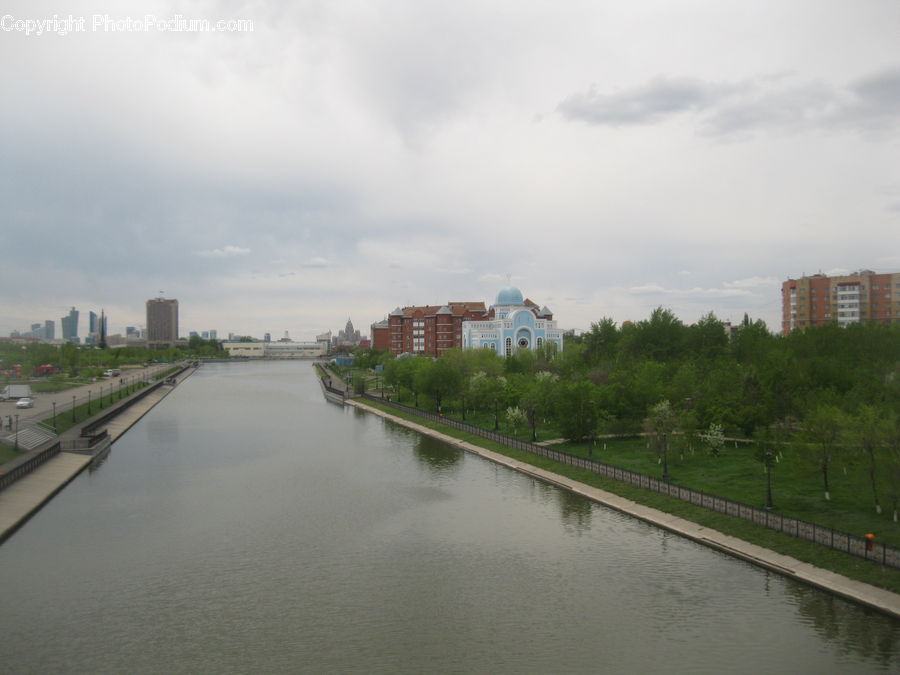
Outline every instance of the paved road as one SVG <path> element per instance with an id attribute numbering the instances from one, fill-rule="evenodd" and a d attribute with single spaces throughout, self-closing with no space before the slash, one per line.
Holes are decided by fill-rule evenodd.
<path id="1" fill-rule="evenodd" d="M 17 409 L 15 400 L 7 401 L 0 401 L 0 414 L 5 422 L 10 415 L 18 415 L 20 423 L 29 419 L 45 419 L 53 415 L 53 403 L 57 403 L 57 415 L 72 408 L 73 395 L 79 404 L 88 397 L 88 391 L 95 400 L 102 394 L 108 397 L 112 383 L 114 392 L 118 391 L 118 378 L 99 378 L 96 382 L 54 393 L 38 393 L 34 395 L 35 404 L 33 408 Z M 129 368 L 123 368 L 121 378 L 127 383 L 147 378 L 171 368 L 174 364 L 154 364 L 147 367 Z"/>

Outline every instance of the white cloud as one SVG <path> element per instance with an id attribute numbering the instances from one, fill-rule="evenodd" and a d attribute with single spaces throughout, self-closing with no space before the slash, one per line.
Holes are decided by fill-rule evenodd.
<path id="1" fill-rule="evenodd" d="M 307 259 L 301 266 L 305 268 L 324 268 L 332 266 L 332 264 L 327 258 L 317 256 Z"/>
<path id="2" fill-rule="evenodd" d="M 209 250 L 199 251 L 196 254 L 201 257 L 224 258 L 248 255 L 251 251 L 251 249 L 228 245 L 221 248 Z"/>
<path id="3" fill-rule="evenodd" d="M 724 285 L 728 288 L 763 288 L 780 286 L 780 281 L 773 277 L 761 277 L 756 276 L 748 278 L 729 282 L 725 282 Z"/>

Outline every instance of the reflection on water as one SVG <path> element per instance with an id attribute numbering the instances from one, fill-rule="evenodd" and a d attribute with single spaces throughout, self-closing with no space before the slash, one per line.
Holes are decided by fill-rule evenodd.
<path id="1" fill-rule="evenodd" d="M 206 366 L 178 387 L 116 444 L 102 471 L 81 475 L 0 548 L 4 577 L 0 671 L 14 673 L 196 673 L 200 672 L 419 673 L 835 673 L 898 672 L 897 623 L 763 571 L 437 441 L 362 412 L 326 403 L 308 363 L 250 363 Z"/>
<path id="2" fill-rule="evenodd" d="M 873 659 L 888 667 L 897 657 L 900 640 L 900 624 L 884 620 L 881 614 L 863 607 L 845 602 L 833 595 L 822 593 L 811 587 L 792 582 L 785 585 L 786 592 L 795 599 L 797 612 L 828 642 L 840 645 L 845 652 L 851 652 Z"/>
<path id="3" fill-rule="evenodd" d="M 423 466 L 427 467 L 434 477 L 452 475 L 463 458 L 465 451 L 458 447 L 426 435 L 416 434 L 413 440 L 413 453 Z"/>
<path id="4" fill-rule="evenodd" d="M 569 491 L 556 489 L 556 494 L 559 504 L 562 517 L 562 521 L 566 528 L 579 534 L 583 534 L 591 529 L 591 524 L 593 505 L 590 501 Z"/>

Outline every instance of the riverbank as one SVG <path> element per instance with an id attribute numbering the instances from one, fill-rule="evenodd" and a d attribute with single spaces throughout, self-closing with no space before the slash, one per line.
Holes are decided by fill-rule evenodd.
<path id="1" fill-rule="evenodd" d="M 900 595 L 816 566 L 677 516 L 639 503 L 574 479 L 454 437 L 432 428 L 351 399 L 345 402 L 359 409 L 374 413 L 390 421 L 457 446 L 467 451 L 531 476 L 537 479 L 581 495 L 593 501 L 680 535 L 783 575 L 814 586 L 900 619 Z"/>
<path id="2" fill-rule="evenodd" d="M 0 544 L 10 536 L 95 460 L 95 455 L 64 450 L 27 475 L 0 491 Z M 116 415 L 105 422 L 96 432 L 106 431 L 109 437 L 107 448 L 119 438 L 173 390 L 174 386 L 162 385 L 131 405 L 123 408 Z M 111 414 L 107 409 L 73 427 L 60 436 L 60 441 L 78 438 L 82 428 L 95 424 L 98 418 Z M 176 377 L 176 385 L 194 373 L 197 369 L 191 366 Z"/>

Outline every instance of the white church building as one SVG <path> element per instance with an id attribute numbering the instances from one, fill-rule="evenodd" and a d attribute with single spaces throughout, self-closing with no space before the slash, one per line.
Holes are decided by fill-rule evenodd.
<path id="1" fill-rule="evenodd" d="M 484 320 L 470 320 L 462 322 L 462 348 L 484 348 L 491 349 L 503 356 L 511 355 L 517 348 L 534 350 L 549 342 L 556 344 L 559 351 L 563 349 L 563 330 L 558 328 L 551 312 L 546 306 L 541 308 L 529 300 L 524 299 L 520 290 L 513 286 L 505 286 L 498 294 L 495 303 L 490 309 L 491 318 Z"/>

